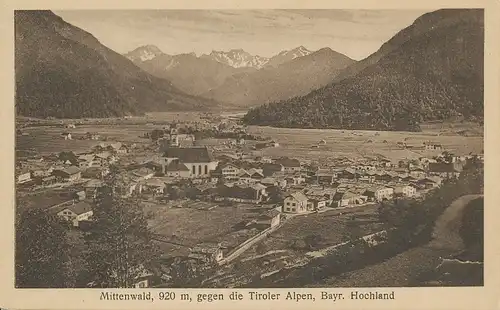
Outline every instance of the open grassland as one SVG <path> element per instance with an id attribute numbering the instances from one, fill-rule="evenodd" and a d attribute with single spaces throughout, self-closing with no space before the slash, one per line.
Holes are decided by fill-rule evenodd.
<path id="1" fill-rule="evenodd" d="M 133 143 L 144 143 L 150 140 L 139 137 L 156 128 L 161 128 L 161 126 L 156 125 L 84 125 L 69 129 L 61 127 L 51 126 L 44 126 L 27 128 L 23 130 L 29 135 L 16 135 L 16 147 L 17 155 L 22 157 L 26 155 L 35 154 L 47 155 L 53 153 L 58 153 L 62 151 L 72 151 L 76 153 L 88 151 L 94 146 L 102 142 L 102 138 L 108 141 L 115 141 Z M 101 140 L 85 140 L 79 139 L 88 132 L 98 133 L 101 136 Z M 69 132 L 72 136 L 73 140 L 65 140 L 60 134 L 64 132 Z"/>
<path id="2" fill-rule="evenodd" d="M 376 213 L 377 205 L 369 205 L 361 207 L 354 207 L 349 209 L 326 211 L 328 212 L 296 216 L 286 221 L 283 226 L 272 234 L 263 243 L 267 248 L 276 250 L 285 249 L 290 249 L 292 243 L 313 235 L 319 236 L 319 244 L 315 247 L 322 248 L 337 244 L 343 242 L 343 235 L 355 232 L 345 225 L 354 215 L 353 223 L 357 232 L 361 235 L 372 233 L 381 229 L 380 223 L 378 222 Z"/>
<path id="3" fill-rule="evenodd" d="M 150 226 L 155 233 L 166 237 L 173 241 L 188 246 L 186 247 L 178 246 L 171 244 L 161 244 L 162 250 L 165 256 L 172 256 L 185 254 L 189 253 L 187 247 L 203 242 L 224 242 L 228 243 L 228 247 L 233 247 L 239 243 L 246 239 L 246 232 L 238 225 L 243 221 L 247 221 L 256 214 L 256 207 L 247 205 L 240 205 L 228 207 L 223 206 L 215 208 L 211 210 L 197 210 L 188 206 L 183 208 L 174 208 L 161 205 L 146 207 L 145 211 L 151 215 Z"/>
<path id="4" fill-rule="evenodd" d="M 343 242 L 343 238 L 350 233 L 357 233 L 364 235 L 381 230 L 381 224 L 377 221 L 376 210 L 377 206 L 373 205 L 364 206 L 341 210 L 333 210 L 322 213 L 296 216 L 287 220 L 280 228 L 245 252 L 229 265 L 219 271 L 218 275 L 209 281 L 210 285 L 217 287 L 235 287 L 246 284 L 250 279 L 272 273 L 286 266 L 292 266 L 308 259 L 306 253 L 313 249 L 299 246 L 305 246 L 304 240 L 311 236 L 316 236 L 318 243 L 314 245 L 314 249 L 321 249 Z M 346 225 L 354 214 L 355 218 L 352 223 L 356 228 Z"/>
<path id="5" fill-rule="evenodd" d="M 430 125 L 421 132 L 411 132 L 365 131 L 322 129 L 293 129 L 253 126 L 249 127 L 249 133 L 269 137 L 277 141 L 281 146 L 273 148 L 267 148 L 260 151 L 263 156 L 290 156 L 307 160 L 326 160 L 332 157 L 345 156 L 352 158 L 360 158 L 364 156 L 382 156 L 396 162 L 401 159 L 408 158 L 408 159 L 435 155 L 442 151 L 436 151 L 413 149 L 403 149 L 396 143 L 401 142 L 416 148 L 421 147 L 423 142 L 430 141 L 443 145 L 443 149 L 457 154 L 480 153 L 483 149 L 483 136 L 465 136 L 451 132 L 444 133 L 442 128 Z M 325 145 L 318 145 L 321 140 L 325 141 Z"/>

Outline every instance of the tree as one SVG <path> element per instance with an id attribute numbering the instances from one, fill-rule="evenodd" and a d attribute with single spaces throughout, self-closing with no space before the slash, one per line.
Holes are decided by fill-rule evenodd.
<path id="1" fill-rule="evenodd" d="M 138 206 L 138 202 L 123 195 L 125 191 L 119 178 L 119 172 L 113 170 L 106 180 L 106 185 L 98 191 L 94 213 L 94 223 L 85 238 L 88 249 L 86 254 L 87 270 L 87 280 L 97 287 L 118 287 L 122 288 L 131 287 L 138 276 L 147 265 L 155 258 L 156 248 L 152 241 L 152 234 L 148 227 L 146 216 Z"/>
<path id="2" fill-rule="evenodd" d="M 67 287 L 67 280 L 66 276 L 69 253 L 69 248 L 66 237 L 67 229 L 67 225 L 58 217 L 40 209 L 30 209 L 21 214 L 16 225 L 15 259 L 16 271 L 15 269 L 16 287 L 31 288 L 60 288 Z"/>
<path id="3" fill-rule="evenodd" d="M 152 140 L 153 141 L 157 141 L 158 139 L 163 137 L 164 135 L 164 131 L 159 129 L 155 129 L 151 132 L 150 136 Z"/>
<path id="4" fill-rule="evenodd" d="M 345 225 L 345 227 L 342 238 L 345 242 L 349 241 L 353 241 L 358 239 L 362 237 L 363 235 L 359 224 L 356 220 L 356 218 L 353 214 L 347 221 Z"/>
<path id="5" fill-rule="evenodd" d="M 312 234 L 304 237 L 304 241 L 307 247 L 312 250 L 313 249 L 317 248 L 324 239 L 321 235 L 316 234 Z"/>

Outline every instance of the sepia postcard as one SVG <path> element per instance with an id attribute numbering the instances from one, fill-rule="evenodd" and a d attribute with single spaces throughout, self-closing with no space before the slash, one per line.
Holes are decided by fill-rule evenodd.
<path id="1" fill-rule="evenodd" d="M 2 241 L 0 303 L 2 309 L 221 309 L 285 308 L 352 309 L 500 309 L 499 210 L 495 205 L 499 173 L 499 50 L 500 18 L 498 1 L 421 1 L 410 4 L 391 1 L 378 2 L 274 1 L 209 1 L 112 1 L 108 2 L 2 1 L 2 135 L 5 142 L 2 154 Z"/>

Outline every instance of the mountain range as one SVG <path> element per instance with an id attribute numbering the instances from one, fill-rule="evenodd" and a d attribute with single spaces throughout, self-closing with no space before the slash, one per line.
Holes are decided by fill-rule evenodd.
<path id="1" fill-rule="evenodd" d="M 173 86 L 170 81 L 153 76 L 139 68 L 131 61 L 101 44 L 98 40 L 89 33 L 68 23 L 50 11 L 36 11 L 15 11 L 15 92 L 16 113 L 26 116 L 41 117 L 79 118 L 84 117 L 103 117 L 139 114 L 149 111 L 188 110 L 212 109 L 218 106 L 216 102 L 187 94 Z"/>
<path id="2" fill-rule="evenodd" d="M 138 48 L 124 55 L 146 71 L 158 77 L 168 79 L 176 87 L 188 93 L 219 101 L 226 107 L 237 108 L 246 108 L 263 104 L 275 100 L 282 100 L 305 94 L 330 82 L 343 69 L 355 61 L 326 47 L 314 53 L 301 46 L 291 50 L 283 51 L 270 58 L 253 55 L 241 49 L 234 49 L 227 52 L 215 51 L 197 57 L 194 53 L 174 55 L 164 54 L 157 46 L 147 45 Z"/>
<path id="3" fill-rule="evenodd" d="M 417 19 L 413 24 L 399 32 L 377 51 L 365 59 L 351 65 L 334 77 L 330 83 L 313 91 L 306 95 L 266 104 L 250 110 L 243 119 L 248 124 L 269 125 L 282 127 L 394 130 L 419 130 L 419 122 L 441 120 L 457 117 L 469 120 L 483 121 L 484 108 L 483 97 L 484 77 L 484 11 L 480 9 L 445 9 L 425 14 Z"/>
<path id="4" fill-rule="evenodd" d="M 342 70 L 355 62 L 355 61 L 344 55 L 336 52 L 327 47 L 301 57 L 292 58 L 290 61 L 274 66 L 267 66 L 255 72 L 248 72 L 234 75 L 226 79 L 222 85 L 201 95 L 230 105 L 245 108 L 259 106 L 265 103 L 274 101 L 285 100 L 296 96 L 305 95 L 313 90 L 325 85 L 332 81 Z M 281 57 L 288 57 L 290 56 L 282 53 Z"/>
<path id="5" fill-rule="evenodd" d="M 199 56 L 193 53 L 169 55 L 153 45 L 142 46 L 126 54 L 121 55 L 104 46 L 91 34 L 66 22 L 50 11 L 15 11 L 15 47 L 16 113 L 24 116 L 73 118 L 135 115 L 150 111 L 245 109 L 253 107 L 243 118 L 247 124 L 305 128 L 335 128 L 381 130 L 419 130 L 419 123 L 456 117 L 476 121 L 483 121 L 484 11 L 479 9 L 445 9 L 425 14 L 382 45 L 379 50 L 361 61 L 355 61 L 329 48 L 311 51 L 302 46 L 281 52 L 269 58 L 253 55 L 241 49 L 234 49 L 226 52 L 216 51 Z"/>

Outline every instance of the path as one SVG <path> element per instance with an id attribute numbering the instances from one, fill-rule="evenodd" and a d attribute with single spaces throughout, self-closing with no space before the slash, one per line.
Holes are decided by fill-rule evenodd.
<path id="1" fill-rule="evenodd" d="M 433 240 L 426 245 L 414 248 L 399 254 L 381 263 L 343 274 L 338 277 L 333 277 L 320 284 L 311 286 L 323 287 L 327 286 L 344 287 L 373 287 L 375 282 L 377 287 L 410 286 L 415 278 L 424 272 L 435 269 L 438 265 L 442 263 L 442 257 L 446 257 L 450 255 L 457 254 L 464 246 L 459 234 L 463 210 L 471 201 L 481 196 L 479 195 L 467 195 L 459 198 L 450 205 L 437 220 L 435 226 L 433 234 Z"/>

